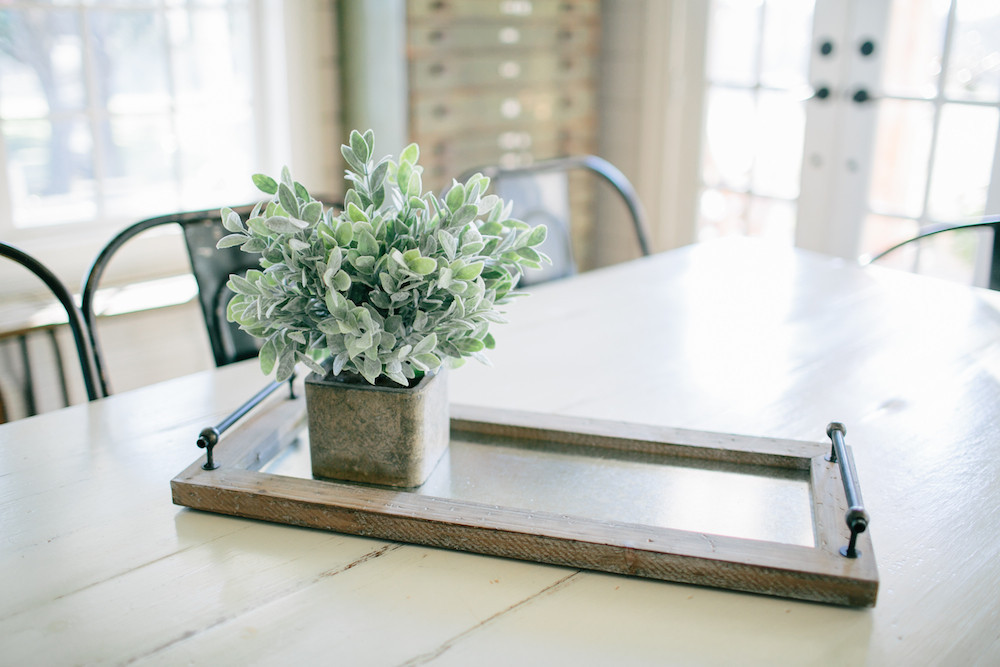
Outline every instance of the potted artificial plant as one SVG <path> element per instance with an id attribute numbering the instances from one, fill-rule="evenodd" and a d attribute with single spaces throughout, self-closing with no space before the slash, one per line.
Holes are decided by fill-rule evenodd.
<path id="1" fill-rule="evenodd" d="M 486 361 L 482 351 L 494 347 L 489 325 L 504 321 L 497 307 L 509 301 L 523 267 L 536 267 L 547 258 L 534 249 L 545 239 L 546 230 L 510 218 L 510 205 L 486 191 L 490 180 L 477 174 L 464 183 L 455 182 L 442 197 L 423 192 L 417 145 L 410 144 L 398 157 L 374 158 L 374 132 L 351 132 L 349 144 L 342 147 L 350 184 L 340 213 L 316 200 L 283 169 L 279 182 L 260 174 L 252 177 L 257 187 L 272 198 L 256 206 L 245 224 L 235 212 L 223 208 L 222 222 L 230 234 L 219 241 L 219 248 L 238 245 L 243 251 L 260 255 L 260 269 L 231 276 L 228 286 L 234 292 L 226 316 L 263 342 L 259 357 L 262 371 L 284 381 L 300 362 L 311 371 L 305 382 L 311 456 L 314 476 L 408 487 L 423 483 L 447 448 L 450 431 L 445 367 L 459 365 L 467 356 Z"/>

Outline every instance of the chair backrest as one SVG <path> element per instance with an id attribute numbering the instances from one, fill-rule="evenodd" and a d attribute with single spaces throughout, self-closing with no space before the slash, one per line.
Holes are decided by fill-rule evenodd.
<path id="1" fill-rule="evenodd" d="M 538 270 L 528 268 L 521 280 L 522 285 L 535 284 L 571 275 L 577 271 L 571 241 L 569 174 L 575 171 L 583 171 L 593 173 L 611 185 L 624 202 L 629 212 L 640 251 L 644 255 L 651 254 L 651 238 L 641 203 L 632 184 L 618 168 L 602 158 L 592 155 L 580 155 L 543 160 L 521 167 L 482 166 L 466 172 L 458 179 L 463 182 L 477 172 L 491 178 L 494 193 L 513 202 L 512 216 L 533 225 L 544 224 L 548 227 L 548 237 L 540 249 L 552 258 L 553 264 Z"/>
<path id="2" fill-rule="evenodd" d="M 152 228 L 167 225 L 179 225 L 183 232 L 193 274 L 198 287 L 198 299 L 216 366 L 221 366 L 257 356 L 260 346 L 260 342 L 226 319 L 226 308 L 232 295 L 226 287 L 230 275 L 259 267 L 258 256 L 242 252 L 238 247 L 216 249 L 216 242 L 228 233 L 221 223 L 221 208 L 159 216 L 135 223 L 122 230 L 104 246 L 92 264 L 85 279 L 82 298 L 82 309 L 89 328 L 101 385 L 106 394 L 110 394 L 105 358 L 97 333 L 95 301 L 101 278 L 111 259 L 128 241 Z M 231 208 L 246 221 L 254 205 L 249 204 Z"/>
<path id="3" fill-rule="evenodd" d="M 865 265 L 873 263 L 902 248 L 918 242 L 923 239 L 945 233 L 954 232 L 962 230 L 991 228 L 993 232 L 992 246 L 990 260 L 988 287 L 993 290 L 1000 290 L 1000 216 L 988 216 L 977 220 L 955 223 L 945 223 L 927 226 L 918 234 L 884 250 L 871 257 L 863 257 L 860 261 Z"/>
<path id="4" fill-rule="evenodd" d="M 41 279 L 66 311 L 67 319 L 76 346 L 88 400 L 95 400 L 106 395 L 103 391 L 99 378 L 97 364 L 87 326 L 81 310 L 76 304 L 71 293 L 53 272 L 32 256 L 13 246 L 0 241 L 0 256 L 6 257 L 23 266 Z"/>

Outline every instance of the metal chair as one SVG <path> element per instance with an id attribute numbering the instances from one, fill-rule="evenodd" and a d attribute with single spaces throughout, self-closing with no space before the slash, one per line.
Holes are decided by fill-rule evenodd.
<path id="1" fill-rule="evenodd" d="M 217 249 L 216 244 L 221 237 L 228 234 L 221 222 L 221 207 L 155 217 L 132 224 L 121 231 L 105 245 L 92 264 L 85 278 L 82 297 L 82 310 L 89 328 L 102 390 L 109 396 L 111 392 L 104 354 L 97 335 L 95 300 L 101 278 L 111 259 L 128 241 L 153 228 L 168 225 L 179 225 L 183 232 L 193 275 L 198 287 L 198 299 L 216 366 L 221 366 L 258 356 L 260 342 L 226 319 L 226 308 L 232 295 L 226 286 L 230 275 L 259 267 L 258 256 L 244 253 L 237 247 Z M 253 204 L 232 207 L 245 220 L 249 217 Z"/>
<path id="2" fill-rule="evenodd" d="M 552 265 L 526 271 L 520 282 L 524 286 L 566 277 L 577 272 L 570 236 L 570 200 L 568 174 L 575 171 L 591 172 L 611 185 L 624 202 L 630 214 L 640 252 L 644 255 L 651 255 L 651 236 L 640 201 L 632 184 L 622 172 L 608 161 L 593 155 L 581 155 L 542 160 L 526 166 L 508 168 L 497 165 L 483 166 L 466 172 L 458 179 L 463 183 L 476 172 L 491 178 L 494 193 L 513 202 L 512 215 L 530 224 L 547 224 L 548 236 L 541 249 L 553 259 Z"/>
<path id="3" fill-rule="evenodd" d="M 864 257 L 860 259 L 861 264 L 866 265 L 873 263 L 901 248 L 917 242 L 928 237 L 948 232 L 971 229 L 992 228 L 993 236 L 988 285 L 991 290 L 1000 290 L 1000 216 L 990 216 L 976 220 L 959 223 L 945 223 L 927 226 L 918 234 L 886 249 L 871 257 Z"/>
<path id="4" fill-rule="evenodd" d="M 71 293 L 53 272 L 32 256 L 13 246 L 0 242 L 0 255 L 16 262 L 30 271 L 43 281 L 65 310 L 69 327 L 76 347 L 88 400 L 95 400 L 106 395 L 103 391 L 99 379 L 97 364 L 87 326 L 82 311 L 76 304 Z M 26 341 L 21 346 L 25 363 L 26 384 L 25 391 L 29 415 L 34 413 L 33 391 L 27 354 Z M 68 404 L 68 395 L 61 354 L 57 345 L 54 345 L 55 360 L 60 372 L 64 402 Z"/>

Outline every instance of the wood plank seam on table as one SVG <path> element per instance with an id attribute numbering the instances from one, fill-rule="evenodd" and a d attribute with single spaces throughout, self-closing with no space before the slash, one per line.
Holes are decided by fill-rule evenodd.
<path id="1" fill-rule="evenodd" d="M 536 602 L 541 599 L 558 592 L 580 579 L 581 571 L 571 573 L 544 587 L 533 594 L 497 612 L 473 626 L 441 643 L 437 648 L 417 656 L 403 663 L 400 667 L 414 667 L 418 665 L 426 664 L 440 657 L 460 642 L 477 632 L 489 627 L 508 615 Z"/>

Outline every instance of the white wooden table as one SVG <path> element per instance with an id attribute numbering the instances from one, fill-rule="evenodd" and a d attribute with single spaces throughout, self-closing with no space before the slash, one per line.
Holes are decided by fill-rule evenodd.
<path id="1" fill-rule="evenodd" d="M 265 382 L 252 362 L 203 373 L 0 426 L 0 664 L 340 664 L 349 665 L 616 664 L 997 664 L 1000 653 L 1000 295 L 875 268 L 863 270 L 823 257 L 745 240 L 686 248 L 536 289 L 509 309 L 510 324 L 497 327 L 493 369 L 472 363 L 452 374 L 452 399 L 459 402 L 743 434 L 823 441 L 828 421 L 846 423 L 868 509 L 881 582 L 875 608 L 854 609 L 582 571 L 272 524 L 182 509 L 171 504 L 169 480 L 198 456 L 194 436 L 241 403 Z"/>

